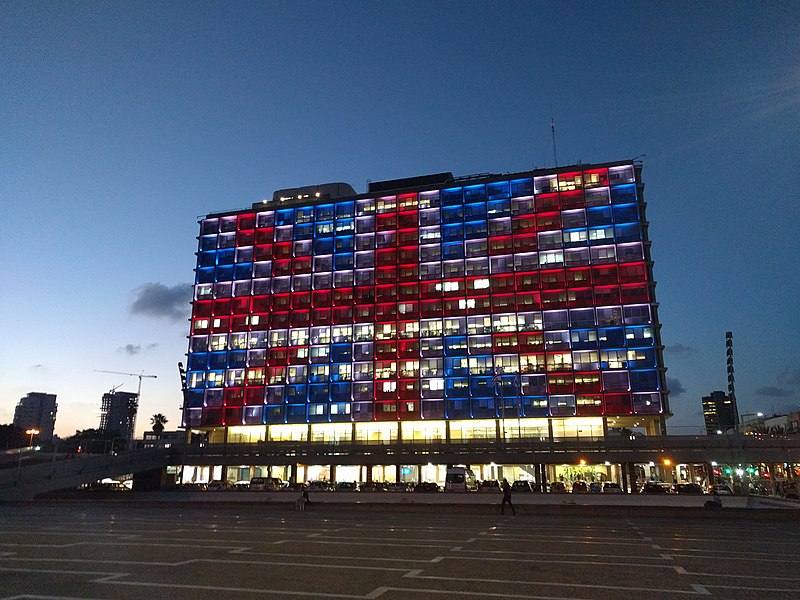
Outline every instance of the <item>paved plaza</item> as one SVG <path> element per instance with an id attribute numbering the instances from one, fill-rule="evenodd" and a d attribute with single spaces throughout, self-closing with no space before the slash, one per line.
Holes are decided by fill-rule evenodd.
<path id="1" fill-rule="evenodd" d="M 725 518 L 714 512 L 669 517 L 609 515 L 598 507 L 595 514 L 501 515 L 458 513 L 441 506 L 418 509 L 399 506 L 379 511 L 360 505 L 347 510 L 318 506 L 306 512 L 295 512 L 287 506 L 247 504 L 238 505 L 154 504 L 129 502 L 47 503 L 0 506 L 0 599 L 154 599 L 343 598 L 392 600 L 493 598 L 578 599 L 598 598 L 653 599 L 704 597 L 731 599 L 797 598 L 800 591 L 800 520 L 781 517 L 776 510 L 767 519 Z"/>

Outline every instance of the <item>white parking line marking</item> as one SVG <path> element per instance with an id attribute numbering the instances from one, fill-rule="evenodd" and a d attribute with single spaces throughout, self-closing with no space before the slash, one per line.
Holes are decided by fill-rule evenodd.
<path id="1" fill-rule="evenodd" d="M 95 600 L 93 599 L 83 597 L 67 596 L 38 595 L 35 594 L 21 594 L 23 595 L 9 596 L 0 598 L 0 600 Z"/>
<path id="2" fill-rule="evenodd" d="M 567 583 L 560 583 L 549 581 L 531 581 L 483 578 L 471 578 L 459 577 L 459 581 L 464 582 L 475 582 L 508 585 L 513 584 L 528 586 L 533 586 L 590 589 L 594 590 L 599 589 L 619 591 L 658 593 L 668 593 L 688 595 L 696 595 L 695 591 L 649 587 L 623 587 L 616 585 L 605 585 L 593 583 L 589 584 Z M 452 577 L 433 576 L 425 575 L 419 575 L 412 578 L 417 579 L 452 581 Z M 516 596 L 503 594 L 504 596 L 509 597 L 542 598 L 552 598 L 548 596 Z M 439 593 L 455 593 L 468 594 L 472 592 L 456 592 L 445 590 L 439 590 Z"/>
<path id="3" fill-rule="evenodd" d="M 700 594 L 705 595 L 711 595 L 711 593 L 705 586 L 698 584 L 692 584 L 692 588 Z"/>

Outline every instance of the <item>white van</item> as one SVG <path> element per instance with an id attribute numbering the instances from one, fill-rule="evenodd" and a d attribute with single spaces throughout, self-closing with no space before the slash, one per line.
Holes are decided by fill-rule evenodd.
<path id="1" fill-rule="evenodd" d="M 473 471 L 464 467 L 448 467 L 445 482 L 445 492 L 478 492 L 477 480 Z"/>

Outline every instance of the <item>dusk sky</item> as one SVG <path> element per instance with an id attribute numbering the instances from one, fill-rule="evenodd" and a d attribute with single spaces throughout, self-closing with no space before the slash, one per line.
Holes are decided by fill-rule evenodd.
<path id="1" fill-rule="evenodd" d="M 725 331 L 734 332 L 737 395 L 741 413 L 800 411 L 800 276 L 800 6 L 796 1 L 746 2 L 33 2 L 1 1 L 0 8 L 0 248 L 3 258 L 1 314 L 5 341 L 0 350 L 0 423 L 11 423 L 17 401 L 31 390 L 58 394 L 57 434 L 64 436 L 99 424 L 100 396 L 113 387 L 136 392 L 137 377 L 96 373 L 95 369 L 158 375 L 143 381 L 137 435 L 148 428 L 151 414 L 167 415 L 167 430 L 179 426 L 181 398 L 177 362 L 185 360 L 199 215 L 247 207 L 281 188 L 344 180 L 365 193 L 366 182 L 448 171 L 458 175 L 510 172 L 554 165 L 550 120 L 555 118 L 559 165 L 642 159 L 671 408 L 670 434 L 700 433 L 702 422 L 700 397 L 725 386 Z"/>

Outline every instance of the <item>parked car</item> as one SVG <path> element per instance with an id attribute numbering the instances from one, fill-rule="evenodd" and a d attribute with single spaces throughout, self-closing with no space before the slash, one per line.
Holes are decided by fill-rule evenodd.
<path id="1" fill-rule="evenodd" d="M 311 481 L 305 486 L 305 490 L 311 492 L 327 492 L 333 490 L 332 483 L 325 481 Z"/>
<path id="2" fill-rule="evenodd" d="M 178 489 L 182 491 L 206 491 L 208 488 L 208 484 L 195 482 L 193 483 L 185 483 L 178 486 Z"/>
<path id="3" fill-rule="evenodd" d="M 387 492 L 409 492 L 413 490 L 412 485 L 406 482 L 393 482 L 387 484 L 385 488 Z"/>
<path id="4" fill-rule="evenodd" d="M 733 495 L 733 491 L 728 484 L 714 484 L 711 489 L 711 494 L 715 493 L 719 495 Z"/>
<path id="5" fill-rule="evenodd" d="M 530 482 L 527 480 L 515 480 L 511 486 L 512 492 L 521 492 L 528 493 L 533 491 Z"/>
<path id="6" fill-rule="evenodd" d="M 357 482 L 337 482 L 334 489 L 338 492 L 356 492 L 361 490 Z"/>
<path id="7" fill-rule="evenodd" d="M 287 487 L 287 483 L 276 477 L 255 477 L 250 480 L 249 490 L 254 491 L 280 491 Z"/>
<path id="8" fill-rule="evenodd" d="M 497 493 L 501 492 L 500 483 L 496 480 L 487 480 L 480 483 L 479 488 L 479 492 L 490 493 Z"/>
<path id="9" fill-rule="evenodd" d="M 611 482 L 607 482 L 603 484 L 603 493 L 618 494 L 624 493 L 621 487 L 618 483 Z"/>
<path id="10" fill-rule="evenodd" d="M 433 492 L 439 492 L 443 490 L 437 483 L 433 482 L 422 482 L 417 484 L 414 488 L 414 492 L 420 492 L 424 493 Z"/>
<path id="11" fill-rule="evenodd" d="M 386 485 L 381 482 L 370 482 L 368 483 L 364 483 L 360 485 L 360 491 L 365 492 L 382 492 L 386 491 Z"/>
<path id="12" fill-rule="evenodd" d="M 235 482 L 231 486 L 233 490 L 238 491 L 245 491 L 249 490 L 249 484 L 250 484 L 249 480 L 240 480 Z"/>
<path id="13" fill-rule="evenodd" d="M 669 484 L 664 482 L 649 481 L 644 484 L 641 489 L 639 493 L 646 494 L 666 494 L 671 493 L 673 487 Z"/>
<path id="14" fill-rule="evenodd" d="M 602 492 L 602 487 L 600 483 L 598 482 L 593 482 L 589 484 L 588 492 L 593 494 L 597 494 Z"/>
<path id="15" fill-rule="evenodd" d="M 566 487 L 564 483 L 560 481 L 550 483 L 550 493 L 567 493 Z"/>
<path id="16" fill-rule="evenodd" d="M 675 489 L 678 494 L 704 494 L 704 490 L 699 484 L 690 482 L 688 483 L 682 483 L 676 485 Z"/>
<path id="17" fill-rule="evenodd" d="M 208 484 L 207 491 L 227 491 L 230 487 L 229 481 L 224 480 L 213 480 Z"/>
<path id="18" fill-rule="evenodd" d="M 572 490 L 571 490 L 573 494 L 578 493 L 588 493 L 588 488 L 587 483 L 581 480 L 573 482 L 572 486 Z"/>
<path id="19" fill-rule="evenodd" d="M 788 482 L 783 485 L 784 492 L 784 496 L 787 498 L 796 500 L 800 498 L 800 494 L 798 488 L 798 484 L 795 482 Z"/>

